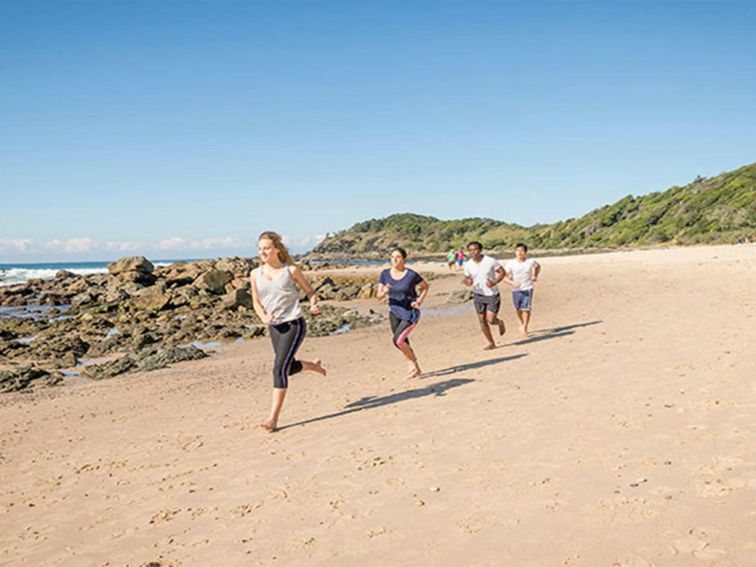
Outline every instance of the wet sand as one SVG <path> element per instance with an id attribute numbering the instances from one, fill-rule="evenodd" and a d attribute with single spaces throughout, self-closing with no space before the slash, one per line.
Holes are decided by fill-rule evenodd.
<path id="1" fill-rule="evenodd" d="M 391 345 L 388 323 L 334 337 L 306 339 L 301 358 L 324 358 L 330 376 L 298 375 L 293 378 L 278 433 L 268 435 L 255 427 L 267 412 L 270 400 L 272 357 L 268 339 L 220 349 L 213 357 L 142 375 L 129 375 L 98 383 L 81 379 L 64 387 L 0 398 L 0 565 L 210 565 L 370 565 L 647 566 L 686 565 L 751 566 L 756 560 L 756 245 L 643 251 L 543 259 L 530 339 L 520 339 L 506 289 L 502 308 L 509 328 L 500 348 L 487 352 L 470 304 L 444 308 L 445 293 L 461 288 L 458 277 L 433 280 L 428 312 L 411 338 L 426 374 L 419 380 L 406 380 L 402 357 Z M 355 306 L 386 309 L 374 302 L 359 301 Z"/>

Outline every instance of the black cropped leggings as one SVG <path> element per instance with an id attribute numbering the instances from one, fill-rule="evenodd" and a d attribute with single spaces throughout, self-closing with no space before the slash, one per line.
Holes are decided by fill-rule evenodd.
<path id="1" fill-rule="evenodd" d="M 306 333 L 306 324 L 304 318 L 292 321 L 269 326 L 269 331 L 275 354 L 275 360 L 273 374 L 275 388 L 288 388 L 288 377 L 299 372 L 303 369 L 302 363 L 295 359 L 295 354 L 302 343 Z"/>

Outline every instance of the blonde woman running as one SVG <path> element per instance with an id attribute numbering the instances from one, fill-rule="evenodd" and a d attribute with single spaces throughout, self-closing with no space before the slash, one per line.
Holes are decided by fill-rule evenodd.
<path id="1" fill-rule="evenodd" d="M 320 314 L 316 295 L 310 284 L 302 272 L 295 264 L 283 242 L 280 235 L 272 231 L 262 232 L 258 240 L 258 248 L 261 265 L 250 272 L 250 279 L 254 309 L 263 323 L 267 324 L 275 355 L 275 360 L 273 373 L 274 385 L 271 411 L 267 420 L 261 423 L 260 427 L 270 432 L 275 432 L 289 382 L 289 376 L 302 371 L 313 371 L 325 376 L 326 372 L 319 359 L 312 362 L 297 359 L 295 356 L 304 339 L 306 332 L 305 320 L 299 302 L 300 297 L 298 286 L 304 290 L 310 301 L 310 312 L 314 317 Z"/>

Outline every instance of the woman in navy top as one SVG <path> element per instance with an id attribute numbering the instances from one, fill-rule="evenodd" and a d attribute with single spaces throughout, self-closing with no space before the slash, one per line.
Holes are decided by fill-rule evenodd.
<path id="1" fill-rule="evenodd" d="M 408 337 L 417 324 L 420 318 L 420 308 L 429 291 L 429 284 L 415 271 L 405 267 L 407 253 L 403 248 L 397 247 L 390 253 L 391 268 L 383 270 L 380 276 L 377 294 L 378 300 L 388 295 L 389 313 L 394 345 L 403 353 L 409 364 L 410 368 L 408 378 L 414 378 L 420 376 L 421 370 L 414 352 L 409 343 Z M 420 292 L 418 297 L 418 288 Z"/>

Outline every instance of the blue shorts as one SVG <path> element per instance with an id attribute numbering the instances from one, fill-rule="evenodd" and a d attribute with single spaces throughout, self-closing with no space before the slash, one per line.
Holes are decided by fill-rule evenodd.
<path id="1" fill-rule="evenodd" d="M 530 311 L 532 306 L 533 289 L 528 290 L 513 290 L 512 294 L 513 298 L 513 302 L 514 306 L 517 311 Z"/>

